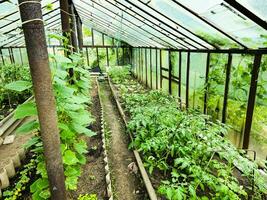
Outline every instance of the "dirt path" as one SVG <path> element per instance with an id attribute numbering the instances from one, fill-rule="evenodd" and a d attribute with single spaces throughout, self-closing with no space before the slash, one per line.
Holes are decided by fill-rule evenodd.
<path id="1" fill-rule="evenodd" d="M 80 178 L 78 183 L 77 190 L 69 193 L 69 199 L 74 200 L 81 194 L 97 194 L 98 200 L 108 200 L 106 190 L 107 186 L 105 180 L 105 171 L 104 169 L 105 165 L 103 159 L 104 159 L 102 154 L 103 150 L 102 146 L 101 129 L 101 115 L 100 108 L 101 108 L 99 99 L 98 94 L 98 90 L 96 80 L 92 78 L 92 85 L 91 94 L 92 104 L 90 110 L 92 114 L 95 119 L 95 122 L 89 128 L 98 134 L 90 138 L 85 136 L 83 138 L 87 143 L 89 153 L 86 155 L 87 159 L 87 163 L 82 167 L 82 174 Z"/>
<path id="2" fill-rule="evenodd" d="M 144 186 L 140 182 L 140 177 L 138 174 L 136 175 L 127 168 L 129 164 L 135 161 L 132 151 L 128 150 L 129 139 L 127 134 L 125 132 L 125 127 L 120 117 L 117 109 L 113 101 L 110 89 L 107 82 L 100 82 L 100 95 L 103 104 L 104 116 L 107 126 L 111 133 L 110 138 L 108 154 L 109 159 L 111 168 L 111 175 L 113 183 L 113 187 L 115 199 L 122 200 L 143 200 L 148 199 L 145 197 Z"/>

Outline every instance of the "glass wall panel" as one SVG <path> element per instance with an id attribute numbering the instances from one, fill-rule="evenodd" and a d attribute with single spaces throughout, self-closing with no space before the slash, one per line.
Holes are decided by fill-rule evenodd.
<path id="1" fill-rule="evenodd" d="M 190 72 L 189 91 L 189 107 L 197 110 L 201 112 L 203 112 L 204 100 L 204 89 L 205 83 L 206 63 L 206 54 L 202 53 L 191 53 L 190 56 Z"/>
<path id="2" fill-rule="evenodd" d="M 229 89 L 228 99 L 227 114 L 227 118 L 226 123 L 230 125 L 231 129 L 228 136 L 232 143 L 236 145 L 238 148 L 242 148 L 242 141 L 246 115 L 247 106 L 251 77 L 250 73 L 252 69 L 253 63 L 253 57 L 251 56 L 234 55 L 232 63 L 230 80 Z"/>
<path id="3" fill-rule="evenodd" d="M 261 162 L 262 166 L 264 166 L 264 160 L 266 160 L 267 154 L 267 55 L 262 56 L 262 62 L 259 74 L 257 90 L 256 101 L 254 109 L 253 119 L 249 148 L 256 151 L 257 159 L 257 161 Z"/>

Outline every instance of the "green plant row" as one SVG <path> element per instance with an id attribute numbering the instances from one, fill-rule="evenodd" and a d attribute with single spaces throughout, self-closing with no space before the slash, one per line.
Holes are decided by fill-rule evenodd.
<path id="1" fill-rule="evenodd" d="M 79 54 L 74 53 L 67 58 L 62 55 L 50 55 L 50 64 L 52 75 L 53 90 L 55 95 L 61 143 L 61 151 L 64 165 L 65 183 L 67 190 L 77 190 L 78 179 L 81 174 L 81 166 L 86 163 L 87 143 L 79 136 L 84 135 L 89 137 L 94 136 L 94 132 L 87 128 L 94 120 L 89 111 L 88 108 L 91 103 L 90 94 L 90 75 L 87 68 L 83 63 L 83 57 Z M 26 147 L 36 154 L 36 168 L 37 178 L 30 187 L 33 200 L 42 200 L 50 198 L 49 186 L 47 172 L 45 166 L 45 160 L 43 152 L 43 146 L 39 130 L 38 134 L 31 139 L 27 144 Z M 37 114 L 36 106 L 35 102 L 28 102 L 17 107 L 14 118 L 20 119 L 29 116 L 36 116 Z M 33 120 L 23 125 L 17 130 L 17 134 L 28 133 L 39 129 L 39 124 L 38 120 Z M 10 87 L 23 89 L 19 82 L 14 82 L 8 86 Z M 71 67 L 74 71 L 73 77 L 69 76 L 68 72 Z M 52 37 L 66 40 L 61 36 L 53 35 Z M 8 193 L 3 194 L 8 197 Z"/>
<path id="2" fill-rule="evenodd" d="M 223 137 L 227 132 L 227 128 L 223 124 L 211 122 L 208 116 L 192 111 L 181 111 L 178 107 L 178 100 L 160 91 L 148 91 L 143 89 L 140 85 L 131 79 L 129 73 L 122 78 L 118 68 L 109 70 L 110 77 L 116 80 L 120 93 L 122 102 L 130 118 L 127 129 L 136 136 L 130 146 L 136 148 L 141 154 L 143 158 L 145 167 L 154 178 L 161 177 L 157 186 L 159 194 L 170 200 L 195 199 L 247 199 L 252 196 L 255 199 L 261 199 L 267 192 L 267 186 L 265 180 L 261 175 L 256 164 L 248 159 L 243 152 L 238 150 Z"/>
<path id="3" fill-rule="evenodd" d="M 24 80 L 30 83 L 31 79 L 28 65 L 23 65 L 7 64 L 5 65 L 0 65 L 0 111 L 1 109 L 0 116 L 0 120 L 4 118 L 8 113 L 9 111 L 13 109 L 18 105 L 22 103 L 28 98 L 29 98 L 31 94 L 31 90 L 29 89 L 21 91 L 17 89 L 16 92 L 14 89 L 13 91 L 9 90 L 8 86 L 10 86 L 8 84 L 13 82 L 15 81 Z"/>

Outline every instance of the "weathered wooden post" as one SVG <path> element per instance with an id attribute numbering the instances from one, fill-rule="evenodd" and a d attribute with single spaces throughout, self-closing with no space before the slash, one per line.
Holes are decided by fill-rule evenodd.
<path id="1" fill-rule="evenodd" d="M 66 195 L 64 174 L 63 167 L 62 158 L 60 150 L 60 142 L 59 133 L 57 125 L 57 118 L 55 102 L 52 89 L 51 72 L 50 72 L 47 47 L 42 16 L 41 4 L 39 0 L 19 0 L 19 5 L 23 31 L 24 33 L 29 62 L 33 85 L 35 99 L 37 106 L 41 135 L 43 143 L 46 166 L 49 181 L 52 200 L 66 200 Z"/>

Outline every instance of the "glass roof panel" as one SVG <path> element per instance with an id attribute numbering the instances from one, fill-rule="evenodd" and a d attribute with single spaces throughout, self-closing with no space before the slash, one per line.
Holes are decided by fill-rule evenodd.
<path id="1" fill-rule="evenodd" d="M 267 33 L 267 31 L 249 19 L 238 11 L 233 8 L 222 0 L 190 0 L 192 1 L 184 0 L 176 0 L 192 10 L 198 14 L 222 29 L 223 30 L 230 35 L 231 35 L 239 41 L 247 46 L 247 47 L 252 48 L 263 47 L 263 44 L 266 40 L 261 36 Z M 265 7 L 267 7 L 267 0 L 266 2 L 261 4 L 265 4 Z"/>
<path id="2" fill-rule="evenodd" d="M 237 2 L 238 2 L 244 6 L 255 14 L 259 17 L 266 21 L 267 21 L 267 11 L 266 13 L 267 7 L 267 1 L 265 0 L 237 0 Z"/>
<path id="3" fill-rule="evenodd" d="M 169 20 L 165 17 L 161 15 L 162 14 L 174 21 L 188 29 L 204 38 L 210 42 L 217 45 L 217 46 L 226 47 L 240 47 L 233 41 L 232 41 L 227 37 L 213 28 L 209 25 L 198 18 L 191 14 L 183 8 L 182 8 L 174 2 L 176 1 L 166 0 L 154 0 L 149 2 L 147 7 L 146 8 L 155 18 L 160 19 L 168 24 L 172 24 L 172 26 L 177 28 L 177 24 L 175 27 L 174 23 Z M 226 45 L 223 45 L 217 41 L 216 42 L 216 38 L 220 38 L 221 40 L 225 41 Z M 190 0 L 192 1 L 184 0 L 188 3 L 184 5 L 190 4 L 191 6 L 191 2 L 199 1 L 197 0 Z M 151 9 L 148 7 L 150 7 L 157 11 L 161 13 L 161 14 L 159 14 Z M 140 7 L 145 5 L 139 2 L 138 6 Z M 206 2 L 204 2 L 204 5 L 206 5 Z M 208 37 L 208 36 L 212 36 L 213 37 Z M 215 0 L 216 3 L 217 0 Z"/>
<path id="4" fill-rule="evenodd" d="M 16 0 L 10 0 L 9 2 L 1 3 L 0 12 L 1 13 L 0 18 L 1 23 L 0 28 L 0 46 L 6 45 L 11 46 L 15 41 L 20 40 L 24 41 L 23 34 L 22 36 L 21 22 L 18 5 Z M 55 9 L 59 7 L 59 1 L 53 0 L 42 0 L 41 2 L 43 14 L 44 24 L 48 23 L 51 21 L 56 19 L 56 17 L 60 17 L 59 9 Z"/>

